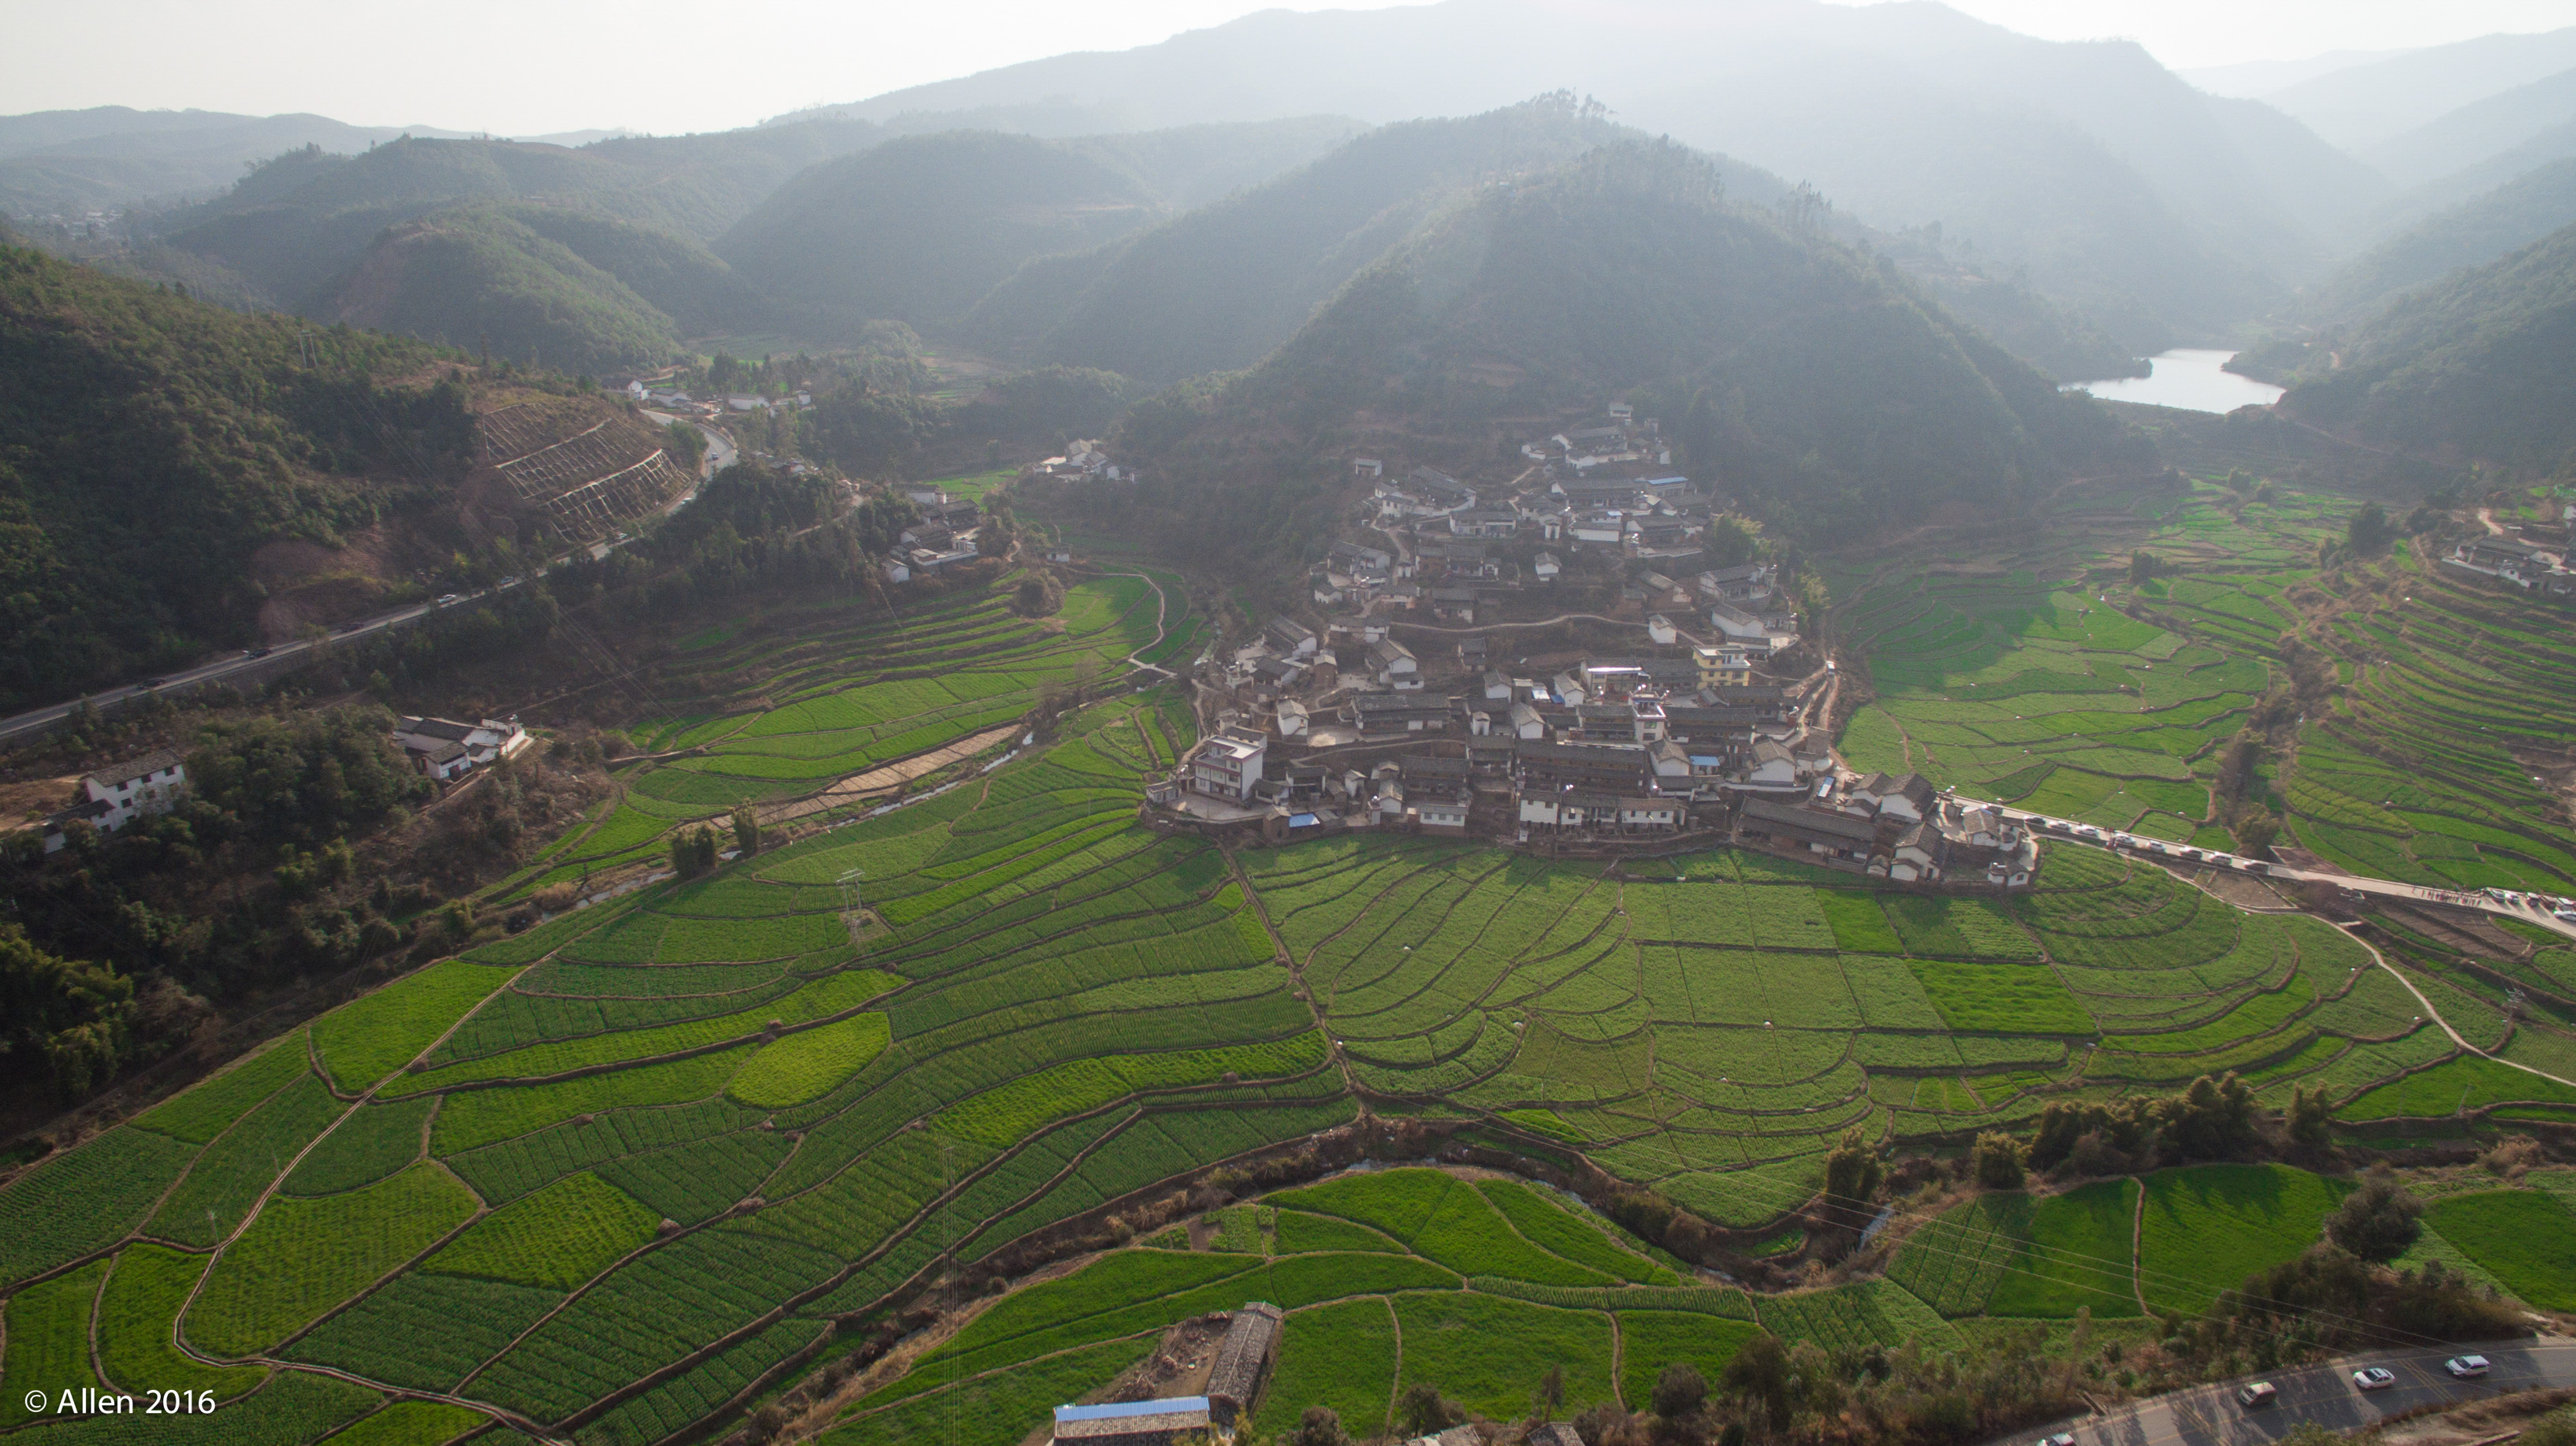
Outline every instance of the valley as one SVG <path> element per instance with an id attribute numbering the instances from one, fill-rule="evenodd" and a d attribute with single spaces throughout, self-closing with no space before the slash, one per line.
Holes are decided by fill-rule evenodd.
<path id="1" fill-rule="evenodd" d="M 719 130 L 493 133 L 107 104 L 0 123 L 0 1437 L 18 1446 L 1965 1446 L 2566 1445 L 2576 1424 L 2576 396 L 2565 345 L 2576 273 L 2576 35 L 2449 35 L 2283 61 L 2174 70 L 2161 40 L 2039 39 L 1944 5 L 1584 8 L 1442 0 L 1373 10 L 1251 13 L 1149 43 L 1008 63 Z M 740 21 L 633 17 L 552 87 L 591 100 L 631 30 L 723 93 Z M 855 32 L 820 15 L 774 35 L 763 97 Z M 498 105 L 500 61 L 448 77 L 456 102 Z M 395 100 L 442 34 L 382 70 Z M 866 60 L 926 64 L 887 28 Z"/>

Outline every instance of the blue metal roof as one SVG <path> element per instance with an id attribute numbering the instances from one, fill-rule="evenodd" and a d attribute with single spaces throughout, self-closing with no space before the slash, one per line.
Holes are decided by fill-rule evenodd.
<path id="1" fill-rule="evenodd" d="M 1081 1406 L 1063 1405 L 1056 1408 L 1055 1419 L 1059 1422 L 1104 1419 L 1209 1410 L 1209 1401 L 1205 1395 L 1134 1402 Z"/>
<path id="2" fill-rule="evenodd" d="M 1294 827 L 1307 827 L 1317 825 L 1319 821 L 1317 815 L 1309 812 L 1292 814 L 1289 819 L 1289 826 Z"/>

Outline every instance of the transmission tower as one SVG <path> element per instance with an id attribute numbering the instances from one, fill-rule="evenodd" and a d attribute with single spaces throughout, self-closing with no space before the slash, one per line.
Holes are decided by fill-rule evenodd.
<path id="1" fill-rule="evenodd" d="M 858 946 L 865 928 L 865 915 L 861 886 L 864 870 L 852 869 L 840 875 L 837 880 L 841 899 L 841 910 L 850 943 L 854 947 Z"/>

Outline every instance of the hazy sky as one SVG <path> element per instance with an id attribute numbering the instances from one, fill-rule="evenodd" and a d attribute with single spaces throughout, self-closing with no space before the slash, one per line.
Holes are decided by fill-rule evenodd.
<path id="1" fill-rule="evenodd" d="M 1251 0 L 770 0 L 724 6 L 652 0 L 445 0 L 433 5 L 358 0 L 128 0 L 96 8 L 53 0 L 0 0 L 0 33 L 9 36 L 11 59 L 0 70 L 0 114 L 109 104 L 269 113 L 306 110 L 365 125 L 420 124 L 515 135 L 615 125 L 661 133 L 731 127 L 818 102 L 842 101 L 1068 50 L 1127 48 L 1273 6 Z M 2051 40 L 2131 36 L 2176 68 L 2434 44 L 2499 31 L 2537 31 L 2576 24 L 2576 0 L 1950 0 L 1962 11 Z M 1327 0 L 1285 0 L 1286 9 L 1328 9 Z M 1386 0 L 1339 0 L 1340 8 L 1375 8 Z"/>

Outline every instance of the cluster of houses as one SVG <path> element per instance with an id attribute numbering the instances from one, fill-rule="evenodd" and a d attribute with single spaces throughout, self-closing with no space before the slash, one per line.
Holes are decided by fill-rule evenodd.
<path id="1" fill-rule="evenodd" d="M 1577 554 L 1597 554 L 1622 585 L 1619 603 L 1653 615 L 1659 642 L 1671 642 L 1675 618 L 1702 611 L 1722 640 L 1764 656 L 1796 647 L 1799 621 L 1776 563 L 1711 556 L 1707 543 L 1717 515 L 1713 499 L 1686 476 L 1671 473 L 1657 422 L 1619 403 L 1604 426 L 1570 430 L 1520 449 L 1531 465 L 1512 484 L 1471 483 L 1427 465 L 1396 473 L 1380 458 L 1353 458 L 1353 474 L 1371 489 L 1367 525 L 1391 545 L 1338 541 L 1312 572 L 1309 589 L 1317 606 L 1369 614 L 1427 612 L 1442 625 L 1474 625 L 1520 603 L 1544 610 L 1559 605 L 1552 595 Z"/>
<path id="2" fill-rule="evenodd" d="M 505 758 L 515 758 L 535 741 L 514 715 L 504 719 L 484 718 L 472 723 L 433 717 L 401 717 L 394 731 L 393 740 L 420 772 L 443 783 Z"/>
<path id="3" fill-rule="evenodd" d="M 978 540 L 983 518 L 978 504 L 972 499 L 954 496 L 938 486 L 920 485 L 904 488 L 904 496 L 920 511 L 920 520 L 898 535 L 898 554 L 884 562 L 885 577 L 890 584 L 906 582 L 979 557 Z"/>
<path id="4" fill-rule="evenodd" d="M 2003 888 L 2028 887 L 2038 867 L 2038 840 L 2028 829 L 2007 819 L 1998 807 L 1946 797 L 1920 774 L 1892 775 L 1881 772 L 1854 780 L 1822 779 L 1806 795 L 1744 798 L 1734 824 L 1737 837 L 1902 883 L 1980 883 Z"/>
<path id="5" fill-rule="evenodd" d="M 2483 535 L 2458 542 L 2444 561 L 2447 565 L 2480 574 L 2527 590 L 2554 596 L 2576 596 L 2576 572 L 2568 566 L 2570 550 L 2563 546 L 2549 548 L 2522 539 L 2497 535 Z M 2576 504 L 2570 504 L 2570 513 L 2576 513 Z"/>
<path id="6" fill-rule="evenodd" d="M 1272 1303 L 1254 1301 L 1225 1317 L 1228 1326 L 1209 1362 L 1202 1394 L 1090 1405 L 1061 1405 L 1054 1410 L 1051 1442 L 1066 1446 L 1206 1446 L 1220 1439 L 1233 1439 L 1257 1402 L 1275 1358 L 1284 1313 Z"/>
<path id="7" fill-rule="evenodd" d="M 1134 466 L 1115 462 L 1103 451 L 1098 440 L 1077 440 L 1070 443 L 1065 454 L 1043 459 L 1023 469 L 1026 474 L 1035 477 L 1063 480 L 1137 481 L 1139 476 Z"/>

